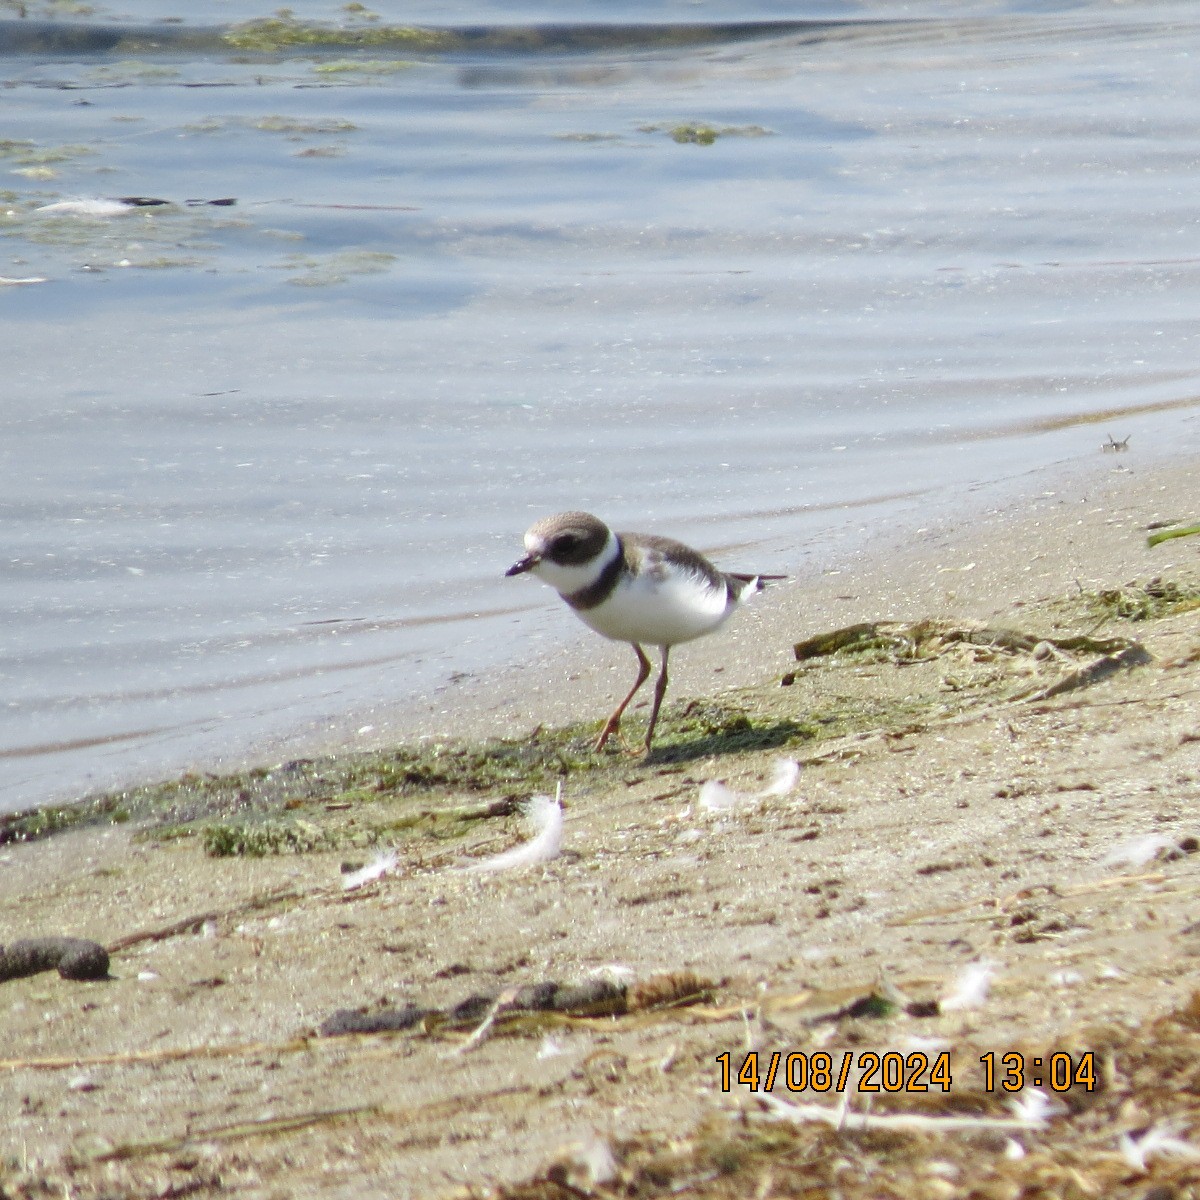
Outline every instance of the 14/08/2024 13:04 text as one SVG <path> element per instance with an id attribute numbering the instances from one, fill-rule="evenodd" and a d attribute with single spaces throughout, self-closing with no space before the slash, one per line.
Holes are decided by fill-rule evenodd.
<path id="1" fill-rule="evenodd" d="M 955 1079 L 948 1050 L 932 1057 L 920 1051 L 907 1054 L 844 1051 L 840 1056 L 824 1052 L 768 1052 L 749 1051 L 739 1065 L 728 1051 L 717 1056 L 721 1090 L 727 1093 L 735 1083 L 754 1091 L 772 1091 L 778 1080 L 790 1091 L 843 1092 L 849 1089 L 860 1093 L 950 1091 Z M 998 1055 L 992 1051 L 979 1058 L 984 1091 L 1019 1092 L 1024 1086 L 1047 1087 L 1058 1093 L 1079 1087 L 1089 1092 L 1096 1087 L 1095 1054 L 1087 1050 L 1076 1057 L 1062 1051 L 1039 1057 L 1013 1052 Z"/>

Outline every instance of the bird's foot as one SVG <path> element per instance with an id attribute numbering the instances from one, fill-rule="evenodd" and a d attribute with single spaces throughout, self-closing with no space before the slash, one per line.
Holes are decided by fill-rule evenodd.
<path id="1" fill-rule="evenodd" d="M 648 764 L 654 761 L 655 754 L 652 748 L 653 729 L 647 735 L 643 743 L 632 752 L 639 756 L 644 764 Z"/>
<path id="2" fill-rule="evenodd" d="M 615 722 L 611 717 L 607 722 L 593 745 L 593 753 L 598 753 L 603 750 L 609 739 L 614 733 L 618 734 L 619 740 L 625 745 L 624 739 L 620 733 L 620 722 L 618 718 Z"/>
<path id="3" fill-rule="evenodd" d="M 632 745 L 622 735 L 621 739 L 622 749 L 626 756 L 633 758 L 644 758 L 648 756 L 649 752 L 649 747 L 645 745 Z"/>
<path id="4" fill-rule="evenodd" d="M 626 756 L 636 758 L 644 758 L 649 756 L 649 744 L 632 745 L 624 735 L 619 719 L 615 722 L 610 719 L 606 724 L 593 746 L 593 752 L 598 753 L 603 749 L 611 737 L 615 734 L 623 752 Z"/>

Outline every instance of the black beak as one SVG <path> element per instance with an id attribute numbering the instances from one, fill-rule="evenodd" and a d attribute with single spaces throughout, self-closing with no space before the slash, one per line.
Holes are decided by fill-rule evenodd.
<path id="1" fill-rule="evenodd" d="M 535 554 L 526 554 L 509 568 L 505 573 L 506 577 L 518 575 L 529 571 L 540 562 L 540 556 Z"/>

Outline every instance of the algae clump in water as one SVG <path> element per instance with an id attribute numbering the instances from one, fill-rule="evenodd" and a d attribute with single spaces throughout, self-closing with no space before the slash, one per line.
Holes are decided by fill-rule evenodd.
<path id="1" fill-rule="evenodd" d="M 237 25 L 223 35 L 224 42 L 237 49 L 266 52 L 303 46 L 316 47 L 394 47 L 409 50 L 445 50 L 451 48 L 454 40 L 450 33 L 413 26 L 376 25 L 348 28 L 298 20 L 284 10 L 279 15 Z"/>

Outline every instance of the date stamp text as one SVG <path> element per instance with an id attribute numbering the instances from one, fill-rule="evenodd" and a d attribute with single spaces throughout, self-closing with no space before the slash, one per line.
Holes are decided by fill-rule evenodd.
<path id="1" fill-rule="evenodd" d="M 956 1078 L 966 1081 L 953 1067 L 949 1050 L 937 1054 L 863 1051 L 825 1052 L 749 1051 L 739 1058 L 727 1051 L 716 1056 L 721 1091 L 728 1092 L 736 1085 L 752 1091 L 772 1092 L 779 1083 L 789 1091 L 880 1093 L 951 1092 Z M 1078 1087 L 1091 1093 L 1096 1085 L 1095 1052 L 1089 1050 L 1075 1055 L 1059 1051 L 1043 1057 L 1014 1052 L 985 1054 L 978 1059 L 979 1069 L 971 1071 L 971 1082 L 988 1091 L 1020 1092 L 1025 1086 L 1046 1087 L 1059 1094 Z"/>

